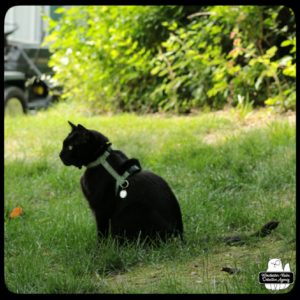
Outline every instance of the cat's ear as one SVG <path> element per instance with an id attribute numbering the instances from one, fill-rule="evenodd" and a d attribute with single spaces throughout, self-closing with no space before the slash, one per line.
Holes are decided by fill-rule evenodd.
<path id="1" fill-rule="evenodd" d="M 83 130 L 87 130 L 85 127 L 80 124 L 78 124 L 77 127 L 77 129 Z"/>
<path id="2" fill-rule="evenodd" d="M 71 126 L 72 130 L 75 130 L 76 128 L 76 124 L 75 126 L 72 122 L 68 121 L 69 125 Z"/>

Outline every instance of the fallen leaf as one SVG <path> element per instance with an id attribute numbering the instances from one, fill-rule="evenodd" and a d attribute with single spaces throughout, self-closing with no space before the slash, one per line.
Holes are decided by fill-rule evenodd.
<path id="1" fill-rule="evenodd" d="M 9 218 L 15 218 L 21 216 L 23 213 L 23 209 L 20 207 L 15 207 L 11 212 L 9 215 Z"/>
<path id="2" fill-rule="evenodd" d="M 235 268 L 227 267 L 223 267 L 221 271 L 227 272 L 227 273 L 231 274 L 235 274 L 240 272 L 240 270 Z"/>

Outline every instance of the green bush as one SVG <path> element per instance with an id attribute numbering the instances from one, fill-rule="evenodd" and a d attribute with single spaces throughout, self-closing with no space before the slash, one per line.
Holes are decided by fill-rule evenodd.
<path id="1" fill-rule="evenodd" d="M 247 7 L 236 7 L 225 6 L 209 8 L 209 14 L 200 16 L 185 27 L 177 28 L 176 22 L 166 23 L 170 32 L 169 39 L 161 44 L 160 53 L 154 59 L 155 66 L 151 71 L 152 75 L 163 77 L 162 84 L 158 86 L 153 94 L 153 98 L 161 98 L 160 104 L 165 104 L 164 108 L 180 111 L 207 104 L 214 107 L 219 107 L 227 103 L 236 105 L 245 99 L 257 105 L 265 104 L 279 107 L 285 109 L 295 109 L 295 62 L 296 40 L 294 31 L 285 37 L 279 46 L 273 45 L 279 41 L 273 40 L 274 35 L 279 37 L 281 32 L 286 32 L 289 27 L 280 28 L 280 24 L 276 23 L 282 7 L 272 8 L 267 8 L 255 6 Z M 288 55 L 276 56 L 278 48 L 291 46 Z"/>
<path id="2" fill-rule="evenodd" d="M 95 111 L 132 111 L 145 112 L 168 111 L 183 113 L 202 107 L 221 108 L 226 104 L 241 105 L 243 101 L 257 105 L 265 105 L 274 106 L 284 110 L 295 109 L 296 98 L 295 93 L 296 45 L 294 13 L 288 8 L 277 6 L 213 6 L 209 7 L 183 6 L 76 6 L 68 9 L 58 9 L 62 16 L 58 22 L 50 21 L 51 32 L 47 39 L 53 54 L 50 63 L 56 72 L 55 78 L 64 86 L 64 97 L 79 101 L 83 101 Z"/>

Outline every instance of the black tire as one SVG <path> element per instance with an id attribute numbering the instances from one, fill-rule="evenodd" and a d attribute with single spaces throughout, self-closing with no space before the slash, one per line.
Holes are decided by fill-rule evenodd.
<path id="1" fill-rule="evenodd" d="M 19 104 L 21 107 L 22 112 L 25 114 L 27 113 L 27 108 L 25 94 L 23 90 L 18 87 L 14 86 L 9 87 L 5 88 L 4 95 L 4 100 L 5 112 L 7 112 L 7 109 L 12 100 L 14 100 L 16 104 L 17 103 L 19 102 Z"/>

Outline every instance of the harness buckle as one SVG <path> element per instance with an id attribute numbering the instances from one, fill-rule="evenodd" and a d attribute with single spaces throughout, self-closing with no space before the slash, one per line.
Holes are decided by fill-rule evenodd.
<path id="1" fill-rule="evenodd" d="M 128 180 L 125 180 L 121 185 L 120 183 L 120 187 L 123 189 L 124 189 L 128 188 L 129 184 Z"/>

